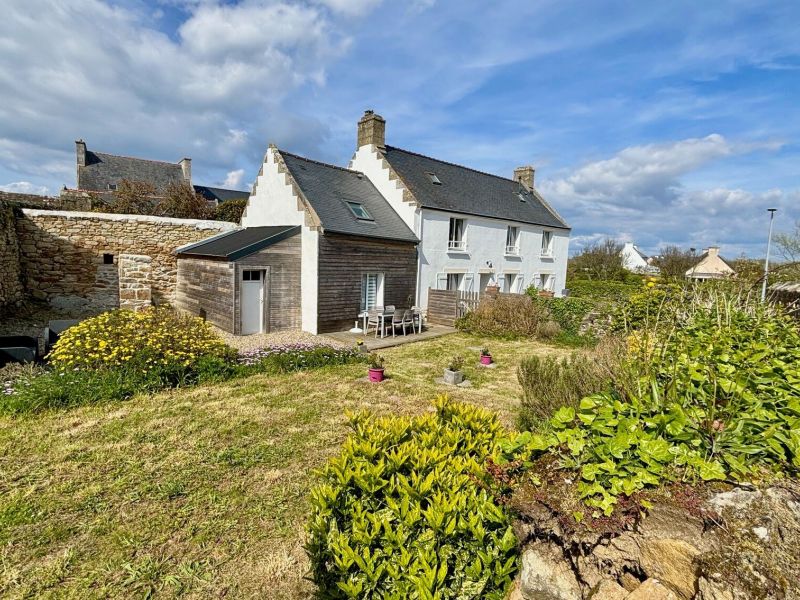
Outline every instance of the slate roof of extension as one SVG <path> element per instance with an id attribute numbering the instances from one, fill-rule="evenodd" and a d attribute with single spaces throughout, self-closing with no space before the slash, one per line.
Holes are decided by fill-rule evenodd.
<path id="1" fill-rule="evenodd" d="M 109 184 L 115 184 L 124 179 L 132 181 L 145 181 L 151 183 L 160 191 L 164 191 L 169 183 L 184 181 L 182 169 L 180 164 L 87 151 L 86 156 L 86 166 L 79 168 L 79 175 L 78 188 L 85 190 L 106 191 Z"/>
<path id="2" fill-rule="evenodd" d="M 215 187 L 200 185 L 194 185 L 194 190 L 203 196 L 206 200 L 220 202 L 236 199 L 248 199 L 250 192 L 246 191 L 233 190 Z"/>
<path id="3" fill-rule="evenodd" d="M 271 245 L 299 234 L 301 230 L 301 226 L 263 226 L 259 227 L 250 227 L 226 232 L 203 241 L 191 244 L 178 248 L 175 252 L 180 256 L 191 256 L 220 259 L 231 261 L 245 257 Z"/>
<path id="4" fill-rule="evenodd" d="M 536 191 L 530 192 L 514 180 L 486 173 L 390 146 L 386 146 L 384 153 L 386 159 L 423 208 L 427 208 L 539 225 L 556 228 L 570 229 L 568 224 L 558 215 Z M 431 174 L 435 175 L 441 183 L 434 183 Z"/>
<path id="5" fill-rule="evenodd" d="M 325 231 L 371 238 L 387 239 L 417 243 L 418 239 L 366 176 L 360 172 L 312 160 L 283 151 L 279 151 L 289 171 L 318 216 Z M 358 219 L 346 202 L 351 202 L 362 205 L 372 219 Z"/>

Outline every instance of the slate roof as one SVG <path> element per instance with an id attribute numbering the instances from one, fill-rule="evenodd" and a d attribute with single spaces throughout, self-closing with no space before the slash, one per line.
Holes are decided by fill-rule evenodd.
<path id="1" fill-rule="evenodd" d="M 245 191 L 233 190 L 215 187 L 199 185 L 194 185 L 194 190 L 201 195 L 208 201 L 224 202 L 224 201 L 236 199 L 248 199 L 251 192 Z"/>
<path id="2" fill-rule="evenodd" d="M 535 190 L 531 193 L 514 180 L 486 173 L 390 146 L 386 146 L 384 153 L 386 159 L 423 208 L 487 217 L 564 229 L 570 228 Z M 430 174 L 435 174 L 441 184 L 433 183 Z"/>
<path id="3" fill-rule="evenodd" d="M 169 183 L 184 181 L 182 169 L 179 163 L 173 163 L 101 153 L 86 150 L 86 166 L 78 166 L 78 188 L 83 190 L 98 191 L 108 191 L 108 184 L 117 184 L 123 179 L 147 182 L 153 184 L 159 192 L 163 192 Z"/>
<path id="4" fill-rule="evenodd" d="M 190 256 L 221 259 L 231 261 L 240 259 L 281 241 L 299 234 L 301 230 L 301 226 L 262 226 L 260 227 L 250 227 L 223 233 L 206 240 L 178 248 L 175 253 L 179 256 Z"/>
<path id="5" fill-rule="evenodd" d="M 280 150 L 287 168 L 318 216 L 325 231 L 371 238 L 388 239 L 415 243 L 419 240 L 366 176 L 360 172 L 312 160 Z M 358 219 L 347 205 L 348 201 L 360 204 L 366 209 L 372 220 Z"/>

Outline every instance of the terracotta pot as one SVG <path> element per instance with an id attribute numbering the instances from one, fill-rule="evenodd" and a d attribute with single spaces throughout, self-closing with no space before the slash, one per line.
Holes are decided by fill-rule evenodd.
<path id="1" fill-rule="evenodd" d="M 382 382 L 384 379 L 384 374 L 385 368 L 369 368 L 369 382 Z"/>
<path id="2" fill-rule="evenodd" d="M 538 292 L 539 297 L 553 298 L 554 296 L 554 291 L 549 291 L 543 290 Z"/>
<path id="3" fill-rule="evenodd" d="M 484 365 L 489 365 L 493 363 L 491 355 L 481 355 L 480 358 L 480 363 Z"/>

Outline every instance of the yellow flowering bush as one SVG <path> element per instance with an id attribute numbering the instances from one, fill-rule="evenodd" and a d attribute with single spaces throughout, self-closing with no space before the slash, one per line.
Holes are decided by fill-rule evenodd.
<path id="1" fill-rule="evenodd" d="M 144 370 L 175 365 L 188 366 L 201 357 L 210 356 L 224 357 L 230 350 L 205 321 L 199 318 L 181 315 L 168 307 L 154 307 L 138 312 L 123 310 L 114 310 L 83 321 L 77 325 L 68 329 L 59 339 L 48 357 L 54 367 L 62 369 L 93 369 L 103 367 L 121 367 L 130 366 Z"/>

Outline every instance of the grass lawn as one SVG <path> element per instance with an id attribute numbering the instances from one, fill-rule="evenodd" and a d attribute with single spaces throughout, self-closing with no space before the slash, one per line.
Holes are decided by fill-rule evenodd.
<path id="1" fill-rule="evenodd" d="M 47 413 L 19 419 L 0 418 L 0 597 L 144 597 L 149 596 L 307 598 L 314 587 L 303 579 L 308 565 L 302 547 L 307 493 L 314 480 L 311 471 L 336 452 L 347 434 L 345 409 L 368 408 L 381 413 L 416 413 L 429 409 L 430 401 L 439 393 L 494 409 L 512 427 L 520 396 L 515 367 L 524 356 L 559 351 L 534 342 L 489 342 L 498 367 L 493 370 L 476 368 L 481 339 L 459 334 L 382 351 L 391 380 L 377 386 L 361 380 L 366 373 L 364 365 L 336 367 L 281 376 L 256 376 L 224 384 L 170 392 L 120 403 Z M 465 372 L 473 387 L 451 388 L 434 382 L 453 353 L 469 356 Z"/>

